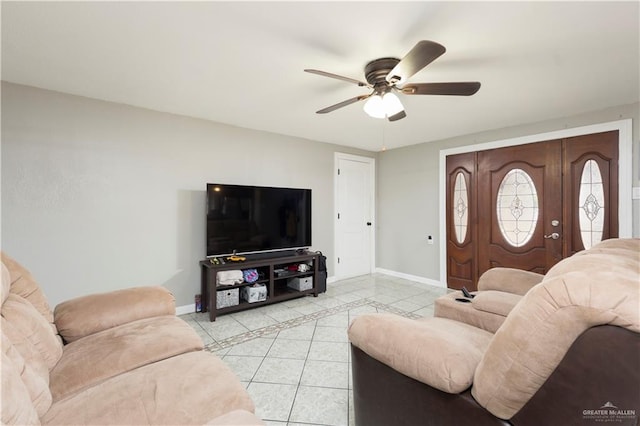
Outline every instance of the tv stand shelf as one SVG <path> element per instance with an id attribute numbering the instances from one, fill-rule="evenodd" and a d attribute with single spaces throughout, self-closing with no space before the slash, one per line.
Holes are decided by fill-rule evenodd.
<path id="1" fill-rule="evenodd" d="M 280 302 L 312 294 L 317 298 L 319 291 L 318 283 L 319 273 L 319 258 L 320 254 L 311 252 L 282 255 L 277 253 L 267 257 L 263 255 L 252 259 L 250 255 L 246 256 L 247 260 L 239 262 L 228 261 L 223 264 L 212 263 L 212 258 L 200 261 L 201 273 L 202 312 L 209 312 L 210 321 L 214 321 L 218 315 L 235 312 Z M 258 283 L 266 285 L 268 298 L 264 301 L 249 303 L 240 298 L 239 305 L 217 308 L 217 292 L 232 289 L 238 289 Z M 222 271 L 256 269 L 265 276 L 253 283 L 244 283 L 226 286 L 216 286 L 217 273 Z M 311 277 L 313 282 L 312 288 L 300 291 L 293 289 L 287 285 L 289 279 Z M 277 270 L 299 264 L 309 264 L 309 271 L 292 271 L 278 274 Z"/>

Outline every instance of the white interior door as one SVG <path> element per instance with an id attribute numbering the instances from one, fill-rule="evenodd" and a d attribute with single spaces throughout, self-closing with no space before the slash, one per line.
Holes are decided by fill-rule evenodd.
<path id="1" fill-rule="evenodd" d="M 374 187 L 375 159 L 344 154 L 336 154 L 336 239 L 336 260 L 335 269 L 337 278 L 344 278 L 362 275 L 371 273 L 374 263 L 374 194 Z"/>

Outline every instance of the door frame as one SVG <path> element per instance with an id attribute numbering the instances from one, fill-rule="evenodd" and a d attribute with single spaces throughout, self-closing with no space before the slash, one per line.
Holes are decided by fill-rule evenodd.
<path id="1" fill-rule="evenodd" d="M 440 284 L 446 287 L 447 280 L 446 223 L 446 156 L 451 155 L 538 142 L 617 130 L 619 134 L 618 145 L 619 150 L 618 173 L 618 207 L 619 237 L 624 238 L 632 237 L 633 218 L 632 213 L 632 119 L 620 120 L 530 135 L 440 150 L 439 163 L 439 216 L 440 222 L 439 231 L 440 253 Z"/>
<path id="2" fill-rule="evenodd" d="M 338 280 L 346 277 L 341 274 L 340 267 L 337 261 L 338 255 L 338 241 L 341 241 L 338 237 L 338 181 L 338 165 L 340 160 L 345 160 L 356 161 L 368 164 L 369 168 L 370 194 L 371 199 L 370 208 L 370 215 L 373 225 L 371 228 L 371 235 L 369 252 L 370 260 L 370 273 L 376 270 L 376 258 L 375 254 L 376 238 L 376 228 L 377 224 L 375 214 L 376 210 L 375 187 L 375 158 L 337 152 L 334 152 L 334 207 L 333 212 L 334 234 L 334 247 L 333 270 L 335 271 L 334 280 Z"/>

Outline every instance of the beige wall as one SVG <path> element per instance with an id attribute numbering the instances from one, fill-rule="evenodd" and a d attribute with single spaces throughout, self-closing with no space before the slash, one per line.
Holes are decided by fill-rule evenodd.
<path id="1" fill-rule="evenodd" d="M 80 295 L 139 285 L 160 284 L 169 288 L 176 297 L 178 306 L 191 304 L 200 286 L 198 262 L 205 256 L 205 184 L 211 182 L 309 188 L 313 190 L 313 249 L 322 250 L 333 264 L 333 166 L 335 152 L 375 156 L 369 152 L 189 118 L 11 84 L 2 83 L 2 249 L 29 268 L 38 279 L 52 304 Z"/>
<path id="2" fill-rule="evenodd" d="M 440 238 L 444 237 L 440 229 L 439 202 L 439 158 L 441 150 L 545 133 L 565 129 L 632 118 L 632 138 L 633 158 L 632 183 L 634 187 L 640 186 L 639 154 L 640 150 L 640 104 L 621 106 L 577 116 L 495 130 L 391 150 L 377 154 L 377 267 L 384 269 L 440 282 Z M 640 236 L 640 199 L 633 201 L 633 236 Z M 427 235 L 434 236 L 434 245 L 427 245 Z"/>

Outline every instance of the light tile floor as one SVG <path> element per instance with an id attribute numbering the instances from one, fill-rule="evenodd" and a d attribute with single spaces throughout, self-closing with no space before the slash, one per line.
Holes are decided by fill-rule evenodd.
<path id="1" fill-rule="evenodd" d="M 208 313 L 181 315 L 203 339 L 207 349 L 221 357 L 245 384 L 256 406 L 256 414 L 269 425 L 290 426 L 323 426 L 354 425 L 353 398 L 351 382 L 350 353 L 346 331 L 350 321 L 362 313 L 389 312 L 412 318 L 433 316 L 433 304 L 436 298 L 447 293 L 446 289 L 379 274 L 374 274 L 340 281 L 329 284 L 326 292 L 316 297 L 310 296 L 218 317 L 215 322 L 209 322 Z"/>

